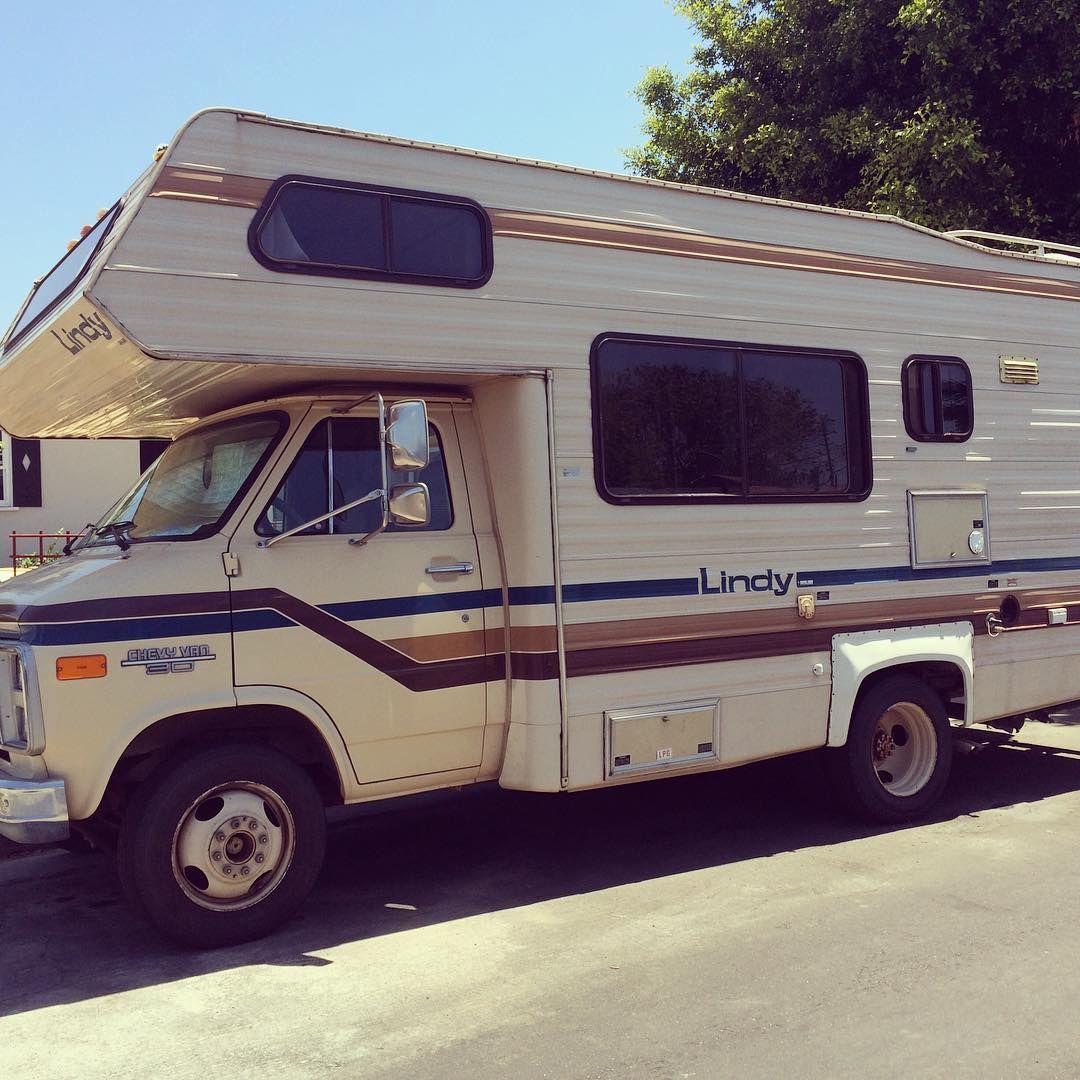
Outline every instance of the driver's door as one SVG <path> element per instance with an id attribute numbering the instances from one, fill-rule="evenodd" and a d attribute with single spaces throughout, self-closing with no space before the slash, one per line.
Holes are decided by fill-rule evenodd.
<path id="1" fill-rule="evenodd" d="M 241 572 L 232 580 L 236 685 L 286 686 L 318 702 L 342 732 L 360 784 L 415 777 L 420 787 L 431 774 L 474 773 L 482 758 L 487 679 L 496 677 L 485 651 L 483 574 L 472 524 L 452 405 L 430 406 L 431 462 L 422 471 L 391 473 L 391 484 L 418 481 L 429 485 L 432 512 L 429 526 L 408 528 L 394 526 L 360 546 L 349 544 L 375 527 L 382 516 L 378 502 L 362 505 L 267 547 L 260 543 L 357 499 L 381 484 L 377 417 L 373 413 L 340 415 L 329 404 L 313 407 L 293 444 L 300 450 L 279 465 L 230 543 Z"/>

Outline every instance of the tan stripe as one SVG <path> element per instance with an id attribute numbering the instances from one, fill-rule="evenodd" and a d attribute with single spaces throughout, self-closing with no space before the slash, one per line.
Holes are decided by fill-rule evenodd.
<path id="1" fill-rule="evenodd" d="M 794 606 L 788 608 L 574 624 L 565 627 L 564 636 L 568 652 L 633 645 L 768 634 L 803 629 L 822 629 L 841 631 L 846 627 L 872 625 L 882 628 L 921 620 L 935 622 L 956 618 L 968 618 L 998 611 L 1006 593 L 996 592 L 942 597 L 908 598 L 886 602 L 879 601 L 841 604 L 818 604 L 816 618 L 809 620 L 799 619 Z M 1080 588 L 1013 593 L 1025 611 L 1080 602 Z"/>
<path id="2" fill-rule="evenodd" d="M 273 182 L 264 179 L 234 174 L 220 173 L 177 167 L 165 167 L 149 196 L 156 197 L 191 200 L 255 209 L 261 204 Z"/>
<path id="3" fill-rule="evenodd" d="M 384 643 L 414 660 L 421 662 L 431 662 L 502 653 L 504 649 L 504 635 L 502 627 L 481 631 L 470 631 L 386 640 Z M 556 647 L 556 634 L 553 626 L 539 627 L 515 627 L 511 629 L 511 651 L 515 653 L 552 653 Z"/>
<path id="4" fill-rule="evenodd" d="M 509 237 L 771 267 L 1057 299 L 1080 301 L 1080 283 L 998 271 L 987 271 L 847 253 L 834 253 L 781 245 L 745 241 L 648 226 L 612 223 L 585 218 L 487 207 L 495 235 Z M 256 209 L 263 201 L 273 181 L 262 178 L 174 166 L 165 167 L 150 196 L 190 200 Z"/>
<path id="5" fill-rule="evenodd" d="M 719 261 L 880 279 L 921 284 L 1080 301 L 1080 283 L 997 271 L 986 271 L 845 253 L 830 253 L 780 245 L 750 242 L 638 225 L 627 225 L 539 213 L 488 208 L 495 235 Z"/>

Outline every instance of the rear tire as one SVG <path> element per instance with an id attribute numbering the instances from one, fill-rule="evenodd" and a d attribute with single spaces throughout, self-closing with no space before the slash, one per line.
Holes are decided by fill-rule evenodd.
<path id="1" fill-rule="evenodd" d="M 829 751 L 830 773 L 834 786 L 849 810 L 859 817 L 883 823 L 898 823 L 923 816 L 942 795 L 948 781 L 952 758 L 951 730 L 944 704 L 937 693 L 916 677 L 900 675 L 884 679 L 859 697 L 853 712 L 846 745 Z"/>
<path id="2" fill-rule="evenodd" d="M 164 934 L 187 945 L 214 947 L 249 941 L 264 935 L 292 915 L 313 888 L 325 852 L 325 817 L 322 802 L 308 773 L 280 753 L 259 745 L 236 745 L 201 751 L 173 761 L 144 782 L 127 808 L 121 826 L 117 853 L 120 879 L 128 899 Z"/>

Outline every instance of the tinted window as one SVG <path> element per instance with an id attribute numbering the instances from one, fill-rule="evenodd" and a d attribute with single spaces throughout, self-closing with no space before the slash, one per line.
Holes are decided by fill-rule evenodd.
<path id="1" fill-rule="evenodd" d="M 829 356 L 746 352 L 742 356 L 748 454 L 749 494 L 780 495 L 809 493 L 842 494 L 850 491 L 846 405 L 847 387 L 843 360 Z"/>
<path id="2" fill-rule="evenodd" d="M 970 372 L 962 360 L 952 357 L 915 357 L 905 361 L 902 378 L 905 425 L 910 436 L 918 441 L 965 441 L 973 431 L 973 402 Z"/>
<path id="3" fill-rule="evenodd" d="M 393 272 L 408 275 L 424 275 L 471 280 L 479 278 L 483 273 L 483 246 L 479 223 L 475 215 L 455 205 L 391 198 L 390 203 L 390 247 Z"/>
<path id="4" fill-rule="evenodd" d="M 333 267 L 350 267 L 386 269 L 386 255 L 383 231 L 383 207 L 381 197 L 360 192 L 295 184 L 289 184 L 282 188 L 259 232 L 259 241 L 264 251 L 274 259 L 297 263 L 308 262 Z"/>
<path id="5" fill-rule="evenodd" d="M 379 455 L 378 422 L 373 418 L 328 418 L 314 428 L 255 527 L 259 535 L 270 536 L 290 530 L 380 488 L 382 481 Z M 434 427 L 429 427 L 430 462 L 422 471 L 389 470 L 389 485 L 418 482 L 428 485 L 432 517 L 427 530 L 445 530 L 451 527 L 453 518 L 446 472 L 440 443 Z M 302 535 L 361 534 L 377 529 L 382 516 L 378 500 L 374 500 L 306 529 Z M 394 531 L 397 527 L 391 524 L 386 531 Z"/>
<path id="6" fill-rule="evenodd" d="M 274 184 L 253 223 L 249 237 L 253 255 L 270 268 L 290 272 L 385 279 L 475 288 L 486 281 L 491 271 L 491 239 L 488 218 L 477 204 L 457 197 L 430 195 L 337 182 L 284 178 Z"/>
<path id="7" fill-rule="evenodd" d="M 609 340 L 600 348 L 599 379 L 604 475 L 607 491 L 617 496 L 690 493 L 742 494 L 742 448 L 740 435 L 736 353 L 727 350 L 648 342 Z"/>
<path id="8" fill-rule="evenodd" d="M 600 493 L 612 501 L 674 501 L 684 496 L 709 499 L 858 498 L 868 493 L 869 473 L 865 374 L 860 361 L 852 355 L 772 350 L 717 343 L 605 338 L 594 344 L 593 363 L 597 480 Z"/>

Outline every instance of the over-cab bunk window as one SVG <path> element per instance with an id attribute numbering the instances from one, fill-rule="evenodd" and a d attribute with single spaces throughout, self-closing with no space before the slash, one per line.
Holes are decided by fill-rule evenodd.
<path id="1" fill-rule="evenodd" d="M 270 269 L 285 272 L 394 281 L 477 289 L 488 281 L 492 271 L 491 225 L 482 207 L 466 198 L 299 176 L 285 176 L 274 182 L 249 229 L 249 247 L 257 260 Z"/>
<path id="2" fill-rule="evenodd" d="M 973 397 L 970 371 L 962 359 L 949 356 L 911 356 L 902 366 L 903 410 L 907 433 L 918 442 L 963 442 L 971 436 L 973 429 Z"/>
<path id="3" fill-rule="evenodd" d="M 616 503 L 650 503 L 857 500 L 868 496 L 871 483 L 867 380 L 863 362 L 853 353 L 765 347 L 733 343 L 604 335 L 593 342 L 592 357 L 594 444 L 597 488 L 604 499 Z"/>
<path id="4" fill-rule="evenodd" d="M 75 290 L 91 262 L 100 250 L 121 209 L 121 202 L 117 203 L 101 214 L 94 226 L 85 226 L 83 236 L 52 269 L 35 286 L 7 336 L 4 349 L 9 349 L 27 334 Z"/>

